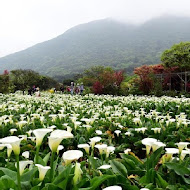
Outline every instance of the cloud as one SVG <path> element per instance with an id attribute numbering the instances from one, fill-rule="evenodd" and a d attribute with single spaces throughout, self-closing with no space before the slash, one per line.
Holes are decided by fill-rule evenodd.
<path id="1" fill-rule="evenodd" d="M 136 23 L 140 23 L 163 14 L 169 14 L 190 16 L 190 0 L 117 0 L 8 0 L 4 1 L 0 1 L 0 57 L 13 52 L 19 51 L 35 44 L 55 37 L 63 33 L 70 28 L 76 25 L 104 18 L 111 17 L 122 21 Z"/>

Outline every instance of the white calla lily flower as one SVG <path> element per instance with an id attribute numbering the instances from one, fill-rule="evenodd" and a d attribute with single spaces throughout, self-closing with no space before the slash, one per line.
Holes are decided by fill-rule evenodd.
<path id="1" fill-rule="evenodd" d="M 103 189 L 104 190 L 121 190 L 123 189 L 119 186 L 110 186 Z"/>
<path id="2" fill-rule="evenodd" d="M 187 149 L 187 147 L 190 143 L 188 142 L 180 142 L 175 144 L 179 147 L 178 148 L 180 153 L 181 153 L 183 149 Z"/>
<path id="3" fill-rule="evenodd" d="M 111 168 L 111 165 L 103 165 L 97 168 L 100 169 L 101 169 L 105 170 Z"/>
<path id="4" fill-rule="evenodd" d="M 50 148 L 52 152 L 56 152 L 59 145 L 63 139 L 72 138 L 73 138 L 73 134 L 67 131 L 63 130 L 53 130 L 55 131 L 51 132 L 48 143 Z"/>
<path id="5" fill-rule="evenodd" d="M 107 144 L 99 144 L 95 145 L 95 147 L 96 149 L 97 147 L 100 153 L 101 154 L 102 154 L 106 153 L 107 149 Z"/>
<path id="6" fill-rule="evenodd" d="M 12 147 L 12 149 L 15 155 L 19 155 L 20 153 L 20 143 L 22 139 L 17 138 L 19 137 L 14 136 L 11 136 L 7 137 L 0 139 L 0 143 L 6 144 L 10 144 Z"/>
<path id="7" fill-rule="evenodd" d="M 174 153 L 175 154 L 179 154 L 179 149 L 175 148 L 165 148 L 167 157 L 167 160 L 171 160 Z"/>
<path id="8" fill-rule="evenodd" d="M 86 153 L 89 154 L 89 150 L 90 148 L 89 144 L 80 144 L 79 143 L 78 148 L 81 148 L 85 149 Z"/>
<path id="9" fill-rule="evenodd" d="M 14 132 L 18 131 L 16 130 L 18 129 L 14 128 L 9 130 L 12 136 L 14 133 Z"/>
<path id="10" fill-rule="evenodd" d="M 119 134 L 122 132 L 119 130 L 115 130 L 114 133 L 116 133 L 117 137 L 119 137 Z"/>
<path id="11" fill-rule="evenodd" d="M 22 153 L 22 156 L 26 158 L 27 160 L 29 157 L 29 151 L 26 151 Z"/>
<path id="12" fill-rule="evenodd" d="M 95 131 L 97 135 L 102 135 L 102 131 L 101 130 L 97 130 Z"/>
<path id="13" fill-rule="evenodd" d="M 156 142 L 157 142 L 157 139 L 151 138 L 146 138 L 142 140 L 142 144 L 146 146 L 146 154 L 149 155 L 152 145 Z"/>
<path id="14" fill-rule="evenodd" d="M 152 145 L 152 149 L 154 153 L 158 148 L 167 146 L 163 143 L 158 141 L 156 143 L 155 141 Z"/>
<path id="15" fill-rule="evenodd" d="M 79 150 L 69 150 L 65 152 L 64 152 L 62 156 L 63 159 L 66 165 L 70 164 L 72 161 L 77 160 L 81 157 L 83 156 L 83 152 Z"/>
<path id="16" fill-rule="evenodd" d="M 181 154 L 180 155 L 180 159 L 183 160 L 184 160 L 184 159 L 187 154 L 190 154 L 190 152 L 187 150 L 182 150 Z"/>
<path id="17" fill-rule="evenodd" d="M 102 138 L 100 137 L 92 137 L 94 138 L 90 138 L 90 143 L 93 150 L 95 143 L 100 141 Z"/>
<path id="18" fill-rule="evenodd" d="M 36 138 L 36 146 L 39 147 L 42 143 L 43 139 L 46 134 L 51 132 L 52 130 L 53 129 L 41 128 L 39 129 L 37 129 L 33 130 L 33 132 Z"/>
<path id="19" fill-rule="evenodd" d="M 129 149 L 124 150 L 125 155 L 126 154 L 130 154 L 128 153 L 131 152 L 131 149 L 127 148 Z"/>
<path id="20" fill-rule="evenodd" d="M 37 165 L 39 172 L 39 180 L 42 181 L 43 181 L 44 178 L 48 170 L 51 169 L 50 166 L 43 166 L 39 164 L 35 164 L 36 167 Z"/>
<path id="21" fill-rule="evenodd" d="M 30 164 L 30 165 L 34 163 L 33 162 L 32 160 L 28 160 L 26 161 L 19 161 L 19 167 L 20 175 L 22 175 L 27 165 Z M 15 167 L 17 167 L 16 163 L 15 162 Z"/>
<path id="22" fill-rule="evenodd" d="M 64 149 L 64 146 L 63 145 L 59 145 L 57 149 L 57 154 L 59 154 L 59 151 Z"/>
<path id="23" fill-rule="evenodd" d="M 110 154 L 110 153 L 114 153 L 115 149 L 116 148 L 112 146 L 108 146 L 106 150 L 106 158 L 108 158 Z"/>

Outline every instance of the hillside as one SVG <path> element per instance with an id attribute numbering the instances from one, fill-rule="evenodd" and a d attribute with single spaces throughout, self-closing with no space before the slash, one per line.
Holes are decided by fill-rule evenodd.
<path id="1" fill-rule="evenodd" d="M 134 67 L 145 64 L 156 64 L 160 62 L 160 54 L 166 49 L 171 47 L 174 43 L 178 43 L 181 41 L 190 41 L 190 18 L 172 17 L 161 17 L 159 18 L 153 19 L 141 25 L 137 26 L 134 25 L 121 23 L 110 19 L 95 21 L 77 26 L 72 28 L 56 38 L 36 45 L 25 50 L 0 58 L 0 70 L 1 72 L 6 69 L 11 70 L 20 68 L 25 69 L 32 69 L 43 74 L 59 78 L 59 76 L 67 76 L 78 73 L 92 66 L 99 65 L 111 66 L 117 69 L 124 69 L 130 73 Z"/>

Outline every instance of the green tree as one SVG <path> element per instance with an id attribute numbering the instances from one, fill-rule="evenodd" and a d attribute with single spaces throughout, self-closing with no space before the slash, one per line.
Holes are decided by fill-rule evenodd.
<path id="1" fill-rule="evenodd" d="M 177 66 L 178 67 L 183 71 L 186 70 L 190 70 L 190 42 L 181 42 L 181 43 L 173 45 L 170 49 L 164 51 L 161 57 L 161 61 L 163 62 L 164 66 L 169 67 L 169 68 Z"/>
<path id="2" fill-rule="evenodd" d="M 32 87 L 33 85 L 37 85 L 37 83 L 39 83 L 40 76 L 37 72 L 30 70 L 24 70 L 18 69 L 20 70 L 15 70 L 11 71 L 10 76 L 10 78 L 13 83 L 15 87 L 15 91 L 18 90 L 23 90 L 23 91 L 27 89 Z"/>
<path id="3" fill-rule="evenodd" d="M 22 90 L 22 91 L 26 90 L 30 88 L 34 85 L 40 87 L 41 90 L 45 90 L 54 87 L 56 88 L 58 86 L 58 82 L 51 78 L 46 76 L 42 76 L 38 73 L 32 70 L 24 70 L 18 69 L 20 70 L 15 70 L 11 71 L 10 75 L 10 79 L 14 86 L 15 86 L 14 90 Z"/>
<path id="4" fill-rule="evenodd" d="M 8 93 L 9 91 L 9 75 L 7 71 L 7 73 L 5 72 L 1 75 L 0 76 L 0 93 Z"/>

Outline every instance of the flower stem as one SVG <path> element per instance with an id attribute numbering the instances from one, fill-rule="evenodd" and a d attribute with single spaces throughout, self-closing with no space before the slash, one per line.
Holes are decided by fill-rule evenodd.
<path id="1" fill-rule="evenodd" d="M 38 164 L 39 153 L 40 147 L 41 146 L 37 146 L 36 149 L 36 158 L 35 163 Z"/>
<path id="2" fill-rule="evenodd" d="M 55 152 L 52 152 L 51 156 L 50 165 L 51 169 L 50 170 L 50 181 L 52 182 L 54 174 L 54 170 L 53 166 L 54 160 Z"/>
<path id="3" fill-rule="evenodd" d="M 17 168 L 17 177 L 18 189 L 21 190 L 21 185 L 20 174 L 19 161 L 19 155 L 14 155 L 16 156 Z"/>

